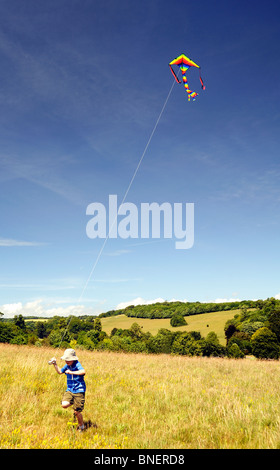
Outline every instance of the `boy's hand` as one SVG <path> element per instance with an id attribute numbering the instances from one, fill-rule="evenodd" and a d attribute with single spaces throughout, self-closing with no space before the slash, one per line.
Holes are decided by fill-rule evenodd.
<path id="1" fill-rule="evenodd" d="M 48 364 L 53 365 L 51 364 L 56 365 L 56 359 L 54 356 L 49 362 L 48 360 Z"/>

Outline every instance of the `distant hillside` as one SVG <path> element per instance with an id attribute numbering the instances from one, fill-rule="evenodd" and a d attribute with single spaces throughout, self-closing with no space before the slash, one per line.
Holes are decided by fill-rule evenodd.
<path id="1" fill-rule="evenodd" d="M 143 306 L 131 307 L 116 311 L 108 312 L 99 318 L 91 316 L 84 316 L 80 318 L 76 316 L 62 317 L 56 316 L 45 321 L 25 320 L 22 315 L 16 315 L 11 322 L 0 321 L 0 342 L 22 345 L 49 346 L 56 348 L 64 348 L 75 347 L 79 348 L 118 351 L 133 353 L 172 354 L 206 356 L 212 356 L 241 358 L 251 354 L 262 359 L 278 359 L 280 355 L 280 300 L 272 298 L 263 301 L 249 301 L 205 304 L 201 303 L 166 302 Z"/>
<path id="2" fill-rule="evenodd" d="M 124 315 L 120 315 L 101 318 L 102 328 L 109 336 L 114 329 L 130 329 L 133 323 L 136 322 L 141 328 L 143 333 L 149 332 L 153 335 L 155 335 L 162 329 L 166 329 L 172 332 L 187 332 L 196 331 L 200 332 L 201 336 L 206 337 L 210 331 L 214 331 L 217 335 L 218 339 L 222 345 L 226 345 L 225 330 L 225 324 L 241 311 L 240 309 L 236 310 L 212 312 L 199 315 L 189 315 L 186 319 L 188 325 L 176 327 L 171 327 L 169 318 L 156 319 L 142 318 L 135 318 Z"/>
<path id="3" fill-rule="evenodd" d="M 171 318 L 175 314 L 180 314 L 186 316 L 214 312 L 234 310 L 244 308 L 262 308 L 262 306 L 264 301 L 260 300 L 255 301 L 249 300 L 242 300 L 244 301 L 218 303 L 184 302 L 177 301 L 171 302 L 156 303 L 148 305 L 129 306 L 123 309 L 113 310 L 100 314 L 98 318 L 101 318 L 119 315 L 125 315 L 129 317 L 157 319 Z"/>

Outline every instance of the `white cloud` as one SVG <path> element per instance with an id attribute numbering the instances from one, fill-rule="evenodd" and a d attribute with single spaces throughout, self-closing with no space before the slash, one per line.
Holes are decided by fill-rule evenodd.
<path id="1" fill-rule="evenodd" d="M 16 315 L 29 316 L 48 317 L 59 316 L 66 316 L 73 315 L 77 316 L 82 315 L 97 315 L 102 312 L 97 308 L 90 307 L 86 307 L 83 305 L 78 305 L 58 306 L 60 307 L 55 306 L 45 305 L 42 299 L 37 299 L 37 300 L 28 302 L 24 304 L 20 302 L 8 304 L 4 304 L 0 306 L 0 312 L 4 314 L 4 317 L 8 318 L 12 318 Z"/>
<path id="2" fill-rule="evenodd" d="M 3 313 L 8 317 L 14 316 L 16 314 L 20 313 L 22 309 L 22 303 L 20 302 L 17 303 L 5 304 L 1 306 L 0 305 L 0 309 L 1 313 Z"/>
<path id="3" fill-rule="evenodd" d="M 280 300 L 280 293 L 275 295 L 275 299 Z"/>
<path id="4" fill-rule="evenodd" d="M 20 314 L 24 316 L 36 315 L 40 316 L 44 316 L 44 309 L 42 305 L 42 301 L 41 300 L 37 300 L 32 302 L 26 302 L 28 303 L 24 304 L 21 302 L 14 303 L 8 304 L 4 304 L 0 306 L 0 311 L 7 317 L 12 317 L 16 315 Z"/>
<path id="5" fill-rule="evenodd" d="M 13 247 L 18 246 L 16 247 L 29 246 L 41 246 L 46 244 L 44 243 L 35 242 L 27 241 L 23 241 L 11 239 L 0 239 L 0 246 L 5 247 Z"/>

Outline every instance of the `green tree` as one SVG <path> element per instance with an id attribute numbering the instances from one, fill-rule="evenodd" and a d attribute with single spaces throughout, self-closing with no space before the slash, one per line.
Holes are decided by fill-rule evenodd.
<path id="1" fill-rule="evenodd" d="M 247 333 L 238 331 L 236 331 L 229 340 L 226 347 L 230 347 L 233 343 L 236 343 L 240 349 L 244 354 L 250 354 L 252 349 L 251 343 L 250 341 L 250 337 Z"/>
<path id="2" fill-rule="evenodd" d="M 97 343 L 92 341 L 88 335 L 88 332 L 84 331 L 80 331 L 77 338 L 77 343 L 78 345 L 83 347 L 84 349 L 91 350 L 95 349 Z M 93 331 L 92 329 L 91 331 Z"/>
<path id="3" fill-rule="evenodd" d="M 227 351 L 228 357 L 237 359 L 238 358 L 244 358 L 245 356 L 245 354 L 240 350 L 239 345 L 233 342 L 227 349 Z"/>
<path id="4" fill-rule="evenodd" d="M 28 342 L 28 337 L 26 335 L 25 336 L 21 330 L 21 333 L 18 335 L 14 337 L 10 340 L 10 344 L 15 344 L 20 345 L 29 343 Z"/>
<path id="5" fill-rule="evenodd" d="M 45 322 L 38 321 L 37 323 L 36 321 L 36 333 L 39 339 L 40 338 L 45 338 L 47 335 L 47 331 L 46 327 Z"/>
<path id="6" fill-rule="evenodd" d="M 21 314 L 17 316 L 14 316 L 14 321 L 15 325 L 19 327 L 22 330 L 26 330 L 26 327 L 24 319 L 22 315 Z"/>
<path id="7" fill-rule="evenodd" d="M 49 341 L 51 346 L 56 347 L 58 347 L 60 344 L 62 337 L 62 335 L 60 331 L 58 330 L 52 330 L 49 336 Z"/>
<path id="8" fill-rule="evenodd" d="M 258 329 L 263 327 L 265 326 L 263 322 L 257 321 L 251 321 L 253 322 L 244 321 L 240 327 L 240 332 L 244 332 L 245 333 L 249 336 L 251 337 Z"/>
<path id="9" fill-rule="evenodd" d="M 68 331 L 74 335 L 76 335 L 77 336 L 79 332 L 83 329 L 83 321 L 78 318 L 74 316 L 70 316 L 68 322 Z"/>
<path id="10" fill-rule="evenodd" d="M 219 340 L 217 334 L 213 331 L 211 331 L 211 333 L 210 331 L 206 337 L 206 341 L 211 343 L 217 345 L 219 344 Z"/>
<path id="11" fill-rule="evenodd" d="M 22 338 L 23 334 L 23 331 L 17 326 L 12 322 L 10 323 L 0 322 L 0 342 L 3 343 L 10 343 L 14 341 L 16 337 L 21 336 Z"/>
<path id="12" fill-rule="evenodd" d="M 230 320 L 226 322 L 225 329 L 225 334 L 227 342 L 227 344 L 234 333 L 238 331 L 238 330 L 235 324 L 234 324 L 235 322 L 231 320 Z"/>
<path id="13" fill-rule="evenodd" d="M 138 324 L 137 323 L 133 323 L 130 328 L 129 331 L 130 335 L 133 339 L 137 340 L 142 338 L 142 330 L 141 332 L 142 327 Z"/>
<path id="14" fill-rule="evenodd" d="M 97 330 L 95 329 L 91 329 L 93 330 L 88 331 L 85 336 L 90 339 L 90 340 L 94 345 L 95 347 L 98 343 L 100 338 L 100 332 Z"/>
<path id="15" fill-rule="evenodd" d="M 276 334 L 278 341 L 280 340 L 280 308 L 278 307 L 274 308 L 273 308 L 268 315 L 268 328 L 273 332 Z"/>
<path id="16" fill-rule="evenodd" d="M 162 327 L 154 337 L 151 336 L 148 342 L 149 351 L 153 353 L 163 353 L 167 354 L 171 352 L 173 340 L 174 340 L 175 336 L 170 330 L 164 329 Z"/>
<path id="17" fill-rule="evenodd" d="M 266 327 L 264 327 L 259 329 L 253 334 L 251 339 L 252 351 L 253 355 L 258 358 L 263 359 L 278 359 L 280 354 L 279 345 L 276 334 Z"/>
<path id="18" fill-rule="evenodd" d="M 209 332 L 204 341 L 204 339 L 200 340 L 200 344 L 202 348 L 202 352 L 203 356 L 208 356 L 221 357 L 225 356 L 226 352 L 226 348 L 220 344 L 219 340 L 216 333 L 212 331 L 210 332 Z"/>
<path id="19" fill-rule="evenodd" d="M 187 325 L 187 323 L 183 315 L 179 313 L 174 313 L 171 317 L 170 321 L 170 325 L 173 327 L 175 327 Z"/>
<path id="20" fill-rule="evenodd" d="M 94 321 L 94 328 L 92 329 L 99 331 L 99 334 L 102 330 L 102 324 L 100 319 L 98 318 L 97 317 Z"/>
<path id="21" fill-rule="evenodd" d="M 193 336 L 190 332 L 184 332 L 177 336 L 174 341 L 172 345 L 172 349 L 171 352 L 176 354 L 192 356 L 198 356 L 202 355 L 203 351 L 200 341 L 195 340 Z"/>

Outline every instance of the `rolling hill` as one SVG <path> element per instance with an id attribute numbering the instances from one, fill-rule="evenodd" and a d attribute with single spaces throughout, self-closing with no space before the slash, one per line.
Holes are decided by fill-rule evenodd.
<path id="1" fill-rule="evenodd" d="M 142 327 L 144 332 L 148 331 L 153 335 L 157 334 L 158 330 L 162 328 L 165 328 L 171 331 L 199 331 L 204 338 L 210 331 L 214 331 L 217 335 L 219 340 L 222 345 L 226 344 L 224 329 L 226 321 L 234 317 L 234 315 L 241 310 L 235 309 L 236 310 L 231 310 L 192 315 L 186 316 L 187 325 L 175 328 L 170 325 L 170 318 L 154 319 L 134 317 L 129 317 L 123 314 L 114 316 L 104 317 L 101 318 L 102 328 L 109 336 L 113 328 L 129 329 L 133 323 L 137 323 Z"/>

